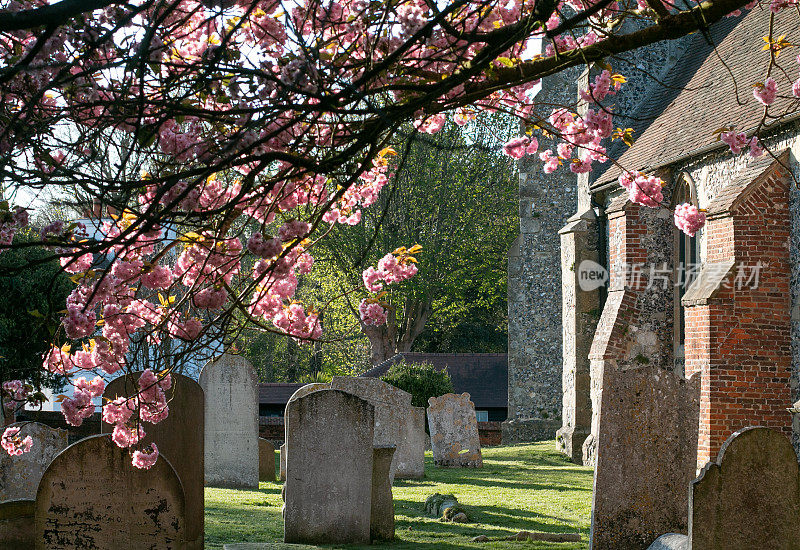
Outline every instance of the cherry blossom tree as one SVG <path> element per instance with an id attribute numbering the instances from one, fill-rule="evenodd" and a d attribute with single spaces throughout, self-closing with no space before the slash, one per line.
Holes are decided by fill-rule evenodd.
<path id="1" fill-rule="evenodd" d="M 531 92 L 541 77 L 697 31 L 744 7 L 748 0 L 720 0 L 675 4 L 660 0 L 515 0 L 503 3 L 486 0 L 300 0 L 292 3 L 279 0 L 57 0 L 3 0 L 0 6 L 0 169 L 5 197 L 0 214 L 0 250 L 14 246 L 14 232 L 27 225 L 35 207 L 58 189 L 69 187 L 98 200 L 106 215 L 91 221 L 59 220 L 42 227 L 37 244 L 58 259 L 77 285 L 66 302 L 61 331 L 73 344 L 52 347 L 43 360 L 44 369 L 60 374 L 89 373 L 75 381 L 75 394 L 61 403 L 67 422 L 77 426 L 96 409 L 91 400 L 102 393 L 106 379 L 134 368 L 135 347 L 148 345 L 160 365 L 161 354 L 173 356 L 166 369 L 144 370 L 136 393 L 104 405 L 102 415 L 114 426 L 114 442 L 131 449 L 134 466 L 148 468 L 158 458 L 157 448 L 139 448 L 147 426 L 167 416 L 171 366 L 217 343 L 225 346 L 239 321 L 306 342 L 323 337 L 318 305 L 296 301 L 297 276 L 312 270 L 314 245 L 337 224 L 355 225 L 392 176 L 395 151 L 387 146 L 398 129 L 411 122 L 420 133 L 437 133 L 445 124 L 472 125 L 478 111 L 500 111 L 516 117 L 531 130 L 559 137 L 558 150 L 539 151 L 535 135 L 516 138 L 503 147 L 510 157 L 539 154 L 550 172 L 562 165 L 579 174 L 606 160 L 604 140 L 614 139 L 612 114 L 601 102 L 625 83 L 613 70 L 602 71 L 582 95 L 592 106 L 581 116 L 575 106 L 538 106 Z M 359 306 L 365 323 L 378 324 L 386 318 L 378 294 L 389 285 L 415 275 L 414 248 L 391 251 L 364 273 L 363 284 L 372 295 Z M 648 175 L 626 172 L 621 182 L 639 203 L 659 204 L 659 182 Z M 721 136 L 735 150 L 760 151 L 758 141 L 734 131 Z M 702 213 L 683 207 L 674 213 L 687 233 L 702 223 Z M 6 431 L 2 445 L 11 454 L 29 449 L 23 433 Z M 755 90 L 767 110 L 780 91 L 767 78 Z M 794 10 L 795 0 L 767 0 L 753 9 Z M 27 400 L 15 386 L 4 388 L 3 399 Z M 774 59 L 784 45 L 768 33 Z M 625 32 L 625 20 L 636 20 L 636 30 Z M 543 54 L 530 55 L 543 40 Z"/>

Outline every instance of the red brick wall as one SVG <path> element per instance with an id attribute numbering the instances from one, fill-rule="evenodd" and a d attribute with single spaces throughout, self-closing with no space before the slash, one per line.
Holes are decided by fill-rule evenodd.
<path id="1" fill-rule="evenodd" d="M 791 418 L 785 409 L 791 405 L 790 384 L 791 369 L 789 232 L 791 224 L 788 203 L 788 177 L 777 168 L 772 168 L 729 211 L 709 220 L 706 229 L 708 263 L 734 259 L 734 274 L 728 276 L 726 283 L 707 303 L 686 307 L 686 375 L 701 373 L 701 414 L 699 431 L 698 466 L 716 457 L 722 444 L 732 433 L 747 426 L 764 425 L 791 434 Z M 766 265 L 760 270 L 758 287 L 735 288 L 733 279 L 739 265 L 754 266 L 760 261 Z"/>
<path id="2" fill-rule="evenodd" d="M 490 446 L 501 445 L 502 439 L 501 422 L 495 421 L 490 421 L 486 422 L 478 422 L 478 426 L 479 438 L 481 447 Z"/>

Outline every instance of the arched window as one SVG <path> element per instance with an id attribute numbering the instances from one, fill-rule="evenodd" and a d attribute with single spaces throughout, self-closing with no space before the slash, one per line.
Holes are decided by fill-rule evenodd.
<path id="1" fill-rule="evenodd" d="M 690 237 L 678 229 L 674 228 L 675 235 L 674 250 L 675 282 L 676 286 L 674 320 L 675 336 L 674 341 L 676 362 L 683 364 L 685 336 L 685 312 L 682 303 L 682 299 L 689 285 L 696 279 L 700 269 L 699 240 L 698 236 Z M 696 187 L 691 177 L 685 171 L 679 178 L 674 189 L 672 207 L 684 203 L 688 203 L 698 206 Z"/>

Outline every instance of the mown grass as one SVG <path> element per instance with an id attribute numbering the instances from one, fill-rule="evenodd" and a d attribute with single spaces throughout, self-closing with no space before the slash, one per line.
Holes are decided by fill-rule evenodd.
<path id="1" fill-rule="evenodd" d="M 591 469 L 574 465 L 557 453 L 552 442 L 485 448 L 483 469 L 441 469 L 434 466 L 429 452 L 426 456 L 426 473 L 424 479 L 417 481 L 397 481 L 393 488 L 396 523 L 396 541 L 368 547 L 350 546 L 345 548 L 442 549 L 480 548 L 485 549 L 552 549 L 575 550 L 588 548 L 588 534 L 591 506 L 592 476 Z M 205 527 L 206 549 L 221 549 L 223 544 L 237 542 L 281 542 L 283 534 L 281 508 L 280 483 L 262 483 L 258 490 L 246 491 L 206 488 L 206 504 Z M 443 523 L 424 515 L 424 500 L 434 492 L 454 494 L 467 510 L 472 523 L 466 524 Z M 582 543 L 510 542 L 471 543 L 469 539 L 482 534 L 492 538 L 512 535 L 520 530 L 556 532 L 581 532 Z"/>

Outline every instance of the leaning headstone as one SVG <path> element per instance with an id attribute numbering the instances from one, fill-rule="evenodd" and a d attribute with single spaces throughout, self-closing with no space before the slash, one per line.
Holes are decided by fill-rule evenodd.
<path id="1" fill-rule="evenodd" d="M 594 480 L 591 546 L 593 550 L 644 550 L 664 533 L 680 533 L 687 531 L 688 487 L 695 476 L 700 400 L 700 381 L 697 375 L 687 380 L 655 365 L 644 365 L 638 368 L 619 368 L 606 361 L 603 377 L 602 400 L 597 442 L 597 458 Z"/>
<path id="2" fill-rule="evenodd" d="M 258 438 L 259 452 L 259 480 L 273 482 L 275 481 L 275 452 L 274 447 L 270 441 L 263 438 Z"/>
<path id="3" fill-rule="evenodd" d="M 67 430 L 55 429 L 37 422 L 19 422 L 8 427 L 20 427 L 19 437 L 31 436 L 33 443 L 29 452 L 16 456 L 12 456 L 0 449 L 0 501 L 24 499 L 35 499 L 37 489 L 41 478 L 44 472 L 56 455 L 68 446 L 68 434 Z"/>
<path id="4" fill-rule="evenodd" d="M 257 488 L 259 476 L 258 467 L 258 412 L 257 379 L 253 367 L 245 358 L 227 353 L 205 365 L 200 375 L 200 383 L 205 393 L 205 485 L 235 488 Z"/>
<path id="5" fill-rule="evenodd" d="M 366 401 L 351 394 L 336 390 L 320 390 L 288 402 L 286 410 L 286 473 L 284 517 L 284 541 L 288 543 L 354 543 L 367 544 L 370 540 L 371 494 L 373 467 L 374 407 Z"/>
<path id="6" fill-rule="evenodd" d="M 12 550 L 28 550 L 35 548 L 35 500 L 31 499 L 0 501 L 0 548 Z"/>
<path id="7" fill-rule="evenodd" d="M 355 395 L 370 402 L 375 408 L 375 423 L 374 446 L 396 446 L 390 477 L 393 482 L 395 477 L 403 479 L 418 479 L 424 475 L 424 421 L 420 422 L 419 410 L 411 405 L 412 395 L 377 378 L 336 376 L 331 380 L 331 389 L 339 389 Z"/>
<path id="8" fill-rule="evenodd" d="M 157 424 L 144 423 L 146 435 L 143 441 L 145 445 L 153 442 L 157 445 L 160 455 L 166 458 L 175 469 L 181 481 L 186 499 L 186 550 L 202 550 L 204 545 L 204 393 L 197 381 L 177 373 L 171 373 L 172 385 L 165 393 L 169 404 L 169 416 Z M 140 372 L 136 372 L 115 379 L 108 384 L 102 397 L 112 400 L 118 397 L 135 395 Z M 114 426 L 102 422 L 101 433 L 111 433 Z"/>
<path id="9" fill-rule="evenodd" d="M 431 397 L 428 401 L 429 405 L 427 412 L 434 461 L 435 465 L 442 467 L 474 467 L 479 468 L 483 466 L 475 409 L 468 393 L 463 393 L 459 395 L 450 393 L 437 397 Z"/>
<path id="10" fill-rule="evenodd" d="M 393 540 L 395 535 L 395 524 L 392 485 L 390 474 L 393 456 L 396 450 L 394 446 L 374 447 L 373 456 L 372 485 L 372 496 L 370 520 L 370 536 L 372 541 L 380 540 L 382 541 Z"/>
<path id="11" fill-rule="evenodd" d="M 180 550 L 184 547 L 185 503 L 183 490 L 179 477 L 166 458 L 160 457 L 148 471 L 132 467 L 129 451 L 116 446 L 109 435 L 99 435 L 86 438 L 70 446 L 55 458 L 43 475 L 37 494 L 35 516 L 36 550 L 73 550 L 80 548 L 143 550 Z"/>
<path id="12" fill-rule="evenodd" d="M 777 431 L 762 427 L 742 429 L 730 436 L 721 449 L 717 461 L 707 464 L 691 486 L 689 514 L 690 518 L 689 535 L 692 549 L 713 550 L 779 550 L 800 549 L 800 476 L 796 454 L 789 439 Z"/>
<path id="13" fill-rule="evenodd" d="M 280 456 L 279 461 L 279 480 L 284 483 L 286 479 L 286 447 L 285 443 L 280 446 L 279 453 Z"/>

